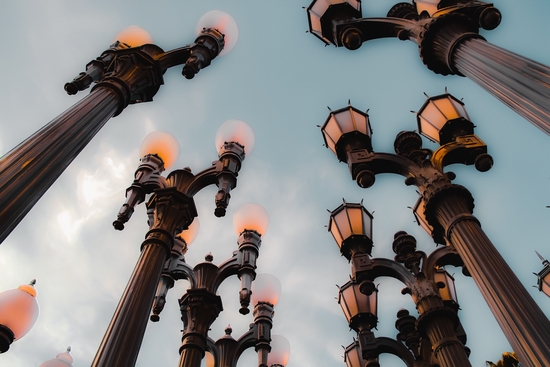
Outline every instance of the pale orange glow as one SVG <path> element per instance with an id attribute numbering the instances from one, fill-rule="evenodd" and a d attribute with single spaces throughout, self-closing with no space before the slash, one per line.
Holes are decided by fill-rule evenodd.
<path id="1" fill-rule="evenodd" d="M 131 47 L 137 47 L 141 46 L 145 44 L 152 44 L 153 42 L 152 38 L 148 32 L 141 28 L 137 26 L 131 26 L 126 28 L 122 31 L 115 37 L 115 41 L 118 41 L 127 45 Z"/>
<path id="2" fill-rule="evenodd" d="M 267 366 L 278 365 L 286 366 L 288 362 L 290 355 L 290 344 L 288 340 L 284 337 L 276 334 L 272 334 L 272 339 L 270 343 L 271 351 L 269 352 Z"/>
<path id="3" fill-rule="evenodd" d="M 420 14 L 423 10 L 427 11 L 430 16 L 437 11 L 437 6 L 440 0 L 417 0 L 415 1 L 418 14 Z"/>
<path id="4" fill-rule="evenodd" d="M 180 237 L 184 240 L 188 247 L 194 240 L 195 240 L 197 236 L 200 229 L 200 223 L 198 217 L 195 217 L 192 223 L 190 224 L 188 229 L 183 231 L 177 235 Z"/>
<path id="5" fill-rule="evenodd" d="M 269 224 L 269 216 L 266 210 L 261 205 L 254 203 L 248 203 L 241 206 L 237 212 L 233 215 L 233 225 L 236 232 L 239 236 L 244 230 L 253 230 L 264 236 Z"/>
<path id="6" fill-rule="evenodd" d="M 203 28 L 211 28 L 216 29 L 224 35 L 225 46 L 219 55 L 225 55 L 234 47 L 238 39 L 239 32 L 238 31 L 238 27 L 233 17 L 222 11 L 216 10 L 212 10 L 201 17 L 198 22 L 196 28 L 197 34 L 201 32 Z"/>
<path id="7" fill-rule="evenodd" d="M 206 367 L 214 367 L 215 365 L 215 361 L 213 356 L 211 353 L 207 351 L 205 354 L 205 363 Z"/>
<path id="8" fill-rule="evenodd" d="M 226 121 L 218 128 L 215 139 L 215 144 L 218 151 L 222 147 L 224 143 L 235 142 L 243 146 L 246 154 L 250 154 L 254 148 L 255 142 L 255 134 L 251 127 L 246 123 L 240 120 L 231 119 Z"/>
<path id="9" fill-rule="evenodd" d="M 258 274 L 252 284 L 251 291 L 252 289 L 251 302 L 253 306 L 260 302 L 268 302 L 274 306 L 276 306 L 279 300 L 281 291 L 281 284 L 279 280 L 274 276 L 270 274 Z"/>
<path id="10" fill-rule="evenodd" d="M 179 154 L 179 143 L 171 134 L 160 131 L 154 131 L 146 136 L 143 141 L 140 148 L 140 158 L 148 154 L 156 154 L 163 160 L 165 168 L 166 169 L 170 168 L 176 160 Z"/>
<path id="11" fill-rule="evenodd" d="M 14 339 L 17 340 L 24 336 L 32 327 L 38 318 L 39 312 L 39 307 L 35 297 L 37 292 L 32 285 L 24 285 L 17 288 L 0 293 L 0 323 L 10 329 L 14 334 Z"/>

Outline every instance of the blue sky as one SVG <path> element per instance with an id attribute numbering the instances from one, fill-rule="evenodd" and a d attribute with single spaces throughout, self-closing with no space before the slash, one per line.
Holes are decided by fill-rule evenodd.
<path id="1" fill-rule="evenodd" d="M 417 128 L 414 112 L 422 106 L 426 96 L 449 92 L 463 100 L 480 138 L 486 142 L 496 165 L 484 174 L 471 167 L 450 167 L 457 175 L 455 182 L 468 187 L 476 200 L 475 214 L 489 237 L 546 314 L 550 316 L 550 300 L 533 287 L 541 264 L 534 251 L 550 259 L 547 238 L 550 172 L 547 158 L 550 138 L 464 77 L 434 75 L 421 64 L 416 44 L 390 39 L 370 41 L 357 51 L 327 47 L 307 31 L 307 0 L 245 1 L 64 1 L 25 1 L 5 3 L 0 14 L 0 32 L 4 50 L 0 65 L 0 155 L 8 151 L 88 93 L 67 96 L 62 87 L 111 44 L 115 35 L 130 24 L 148 29 L 155 43 L 166 50 L 194 42 L 196 21 L 205 13 L 216 8 L 232 15 L 239 26 L 239 39 L 234 49 L 190 80 L 182 78 L 179 67 L 168 71 L 154 102 L 131 106 L 105 126 L 0 247 L 0 290 L 8 290 L 36 278 L 41 314 L 33 330 L 0 357 L 1 364 L 24 367 L 38 365 L 71 345 L 76 366 L 89 366 L 139 254 L 139 247 L 147 230 L 145 209 L 140 206 L 122 233 L 111 227 L 139 162 L 138 149 L 144 136 L 155 129 L 170 132 L 180 141 L 180 156 L 173 168 L 191 167 L 197 173 L 217 158 L 213 138 L 219 125 L 231 118 L 250 123 L 256 134 L 255 150 L 246 158 L 225 219 L 213 216 L 215 188 L 205 189 L 195 197 L 202 229 L 185 258 L 193 266 L 211 251 L 217 265 L 229 258 L 238 240 L 232 228 L 232 215 L 243 203 L 258 202 L 270 213 L 270 227 L 263 238 L 257 272 L 275 274 L 282 282 L 282 295 L 274 319 L 274 333 L 284 335 L 291 343 L 290 367 L 343 365 L 341 348 L 354 340 L 336 300 L 337 288 L 348 280 L 349 267 L 325 227 L 329 220 L 327 209 L 333 210 L 343 201 L 360 202 L 374 213 L 374 257 L 393 257 L 391 246 L 394 233 L 403 229 L 417 238 L 419 249 L 429 253 L 436 246 L 415 222 L 410 209 L 418 199 L 414 188 L 405 186 L 401 176 L 378 176 L 372 189 L 362 190 L 350 178 L 348 170 L 324 145 L 319 128 L 330 111 L 345 106 L 350 98 L 353 107 L 370 112 L 374 151 L 392 152 L 396 133 Z M 497 30 L 481 33 L 489 42 L 549 65 L 547 17 L 550 5 L 542 0 L 521 3 L 505 0 L 494 3 L 504 16 Z M 495 361 L 510 347 L 472 281 L 455 268 L 461 319 L 468 336 L 472 366 L 483 366 L 486 359 Z M 169 292 L 168 304 L 159 323 L 148 325 L 137 366 L 177 365 L 181 324 L 177 301 L 188 285 L 182 282 Z M 414 312 L 413 301 L 399 292 L 403 285 L 386 279 L 380 283 L 378 336 L 395 336 L 395 313 L 402 307 Z M 230 322 L 235 339 L 247 330 L 252 318 L 238 315 L 238 280 L 231 279 L 220 289 L 225 309 L 212 328 L 211 338 L 218 339 Z M 363 2 L 363 16 L 382 16 L 394 3 L 390 1 Z M 237 366 L 253 365 L 257 359 L 253 350 L 245 353 Z M 383 356 L 380 364 L 385 367 L 402 366 L 398 358 Z"/>

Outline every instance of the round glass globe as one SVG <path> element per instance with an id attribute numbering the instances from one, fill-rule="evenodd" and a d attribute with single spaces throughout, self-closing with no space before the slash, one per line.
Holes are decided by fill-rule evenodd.
<path id="1" fill-rule="evenodd" d="M 39 306 L 36 298 L 36 289 L 31 285 L 23 285 L 16 289 L 9 290 L 0 293 L 0 324 L 5 326 L 13 332 L 15 341 L 24 336 L 32 327 L 35 323 L 39 315 Z"/>
<path id="2" fill-rule="evenodd" d="M 70 347 L 64 352 L 60 353 L 53 359 L 51 359 L 41 364 L 39 367 L 69 367 L 73 366 L 73 359 L 71 355 L 70 354 Z"/>
<path id="3" fill-rule="evenodd" d="M 264 236 L 269 224 L 269 215 L 264 207 L 255 203 L 247 203 L 242 205 L 233 217 L 233 226 L 238 236 L 245 230 L 253 230 Z"/>
<path id="4" fill-rule="evenodd" d="M 149 33 L 142 28 L 137 26 L 129 26 L 116 35 L 115 42 L 118 41 L 127 45 L 131 47 L 137 47 L 141 46 L 145 44 L 152 44 L 153 42 L 152 38 Z"/>
<path id="5" fill-rule="evenodd" d="M 215 139 L 216 149 L 219 151 L 225 142 L 235 142 L 243 146 L 246 154 L 250 154 L 254 148 L 255 142 L 255 135 L 253 129 L 248 124 L 243 121 L 234 119 L 231 119 L 226 121 L 218 128 Z"/>
<path id="6" fill-rule="evenodd" d="M 213 10 L 203 15 L 199 20 L 196 27 L 197 35 L 201 32 L 203 28 L 212 28 L 216 29 L 224 35 L 225 46 L 219 54 L 221 56 L 227 54 L 236 45 L 238 38 L 238 27 L 236 22 L 232 16 L 222 11 L 217 10 Z"/>
<path id="7" fill-rule="evenodd" d="M 252 283 L 251 292 L 252 290 L 251 301 L 252 305 L 256 305 L 260 302 L 267 302 L 275 306 L 276 306 L 279 300 L 281 291 L 281 284 L 279 280 L 274 276 L 270 274 L 257 274 L 256 278 Z"/>
<path id="8" fill-rule="evenodd" d="M 178 234 L 178 236 L 182 238 L 188 246 L 195 240 L 197 236 L 200 229 L 200 223 L 198 217 L 195 217 L 194 219 L 187 229 Z"/>
<path id="9" fill-rule="evenodd" d="M 280 365 L 285 366 L 288 362 L 290 354 L 290 344 L 288 340 L 284 337 L 276 334 L 272 334 L 272 339 L 270 343 L 271 351 L 269 352 L 267 364 L 269 366 L 276 365 Z"/>
<path id="10" fill-rule="evenodd" d="M 140 148 L 140 157 L 143 157 L 148 154 L 156 154 L 163 160 L 165 169 L 167 169 L 173 165 L 179 154 L 179 143 L 171 134 L 161 131 L 154 131 L 146 136 L 143 141 Z"/>

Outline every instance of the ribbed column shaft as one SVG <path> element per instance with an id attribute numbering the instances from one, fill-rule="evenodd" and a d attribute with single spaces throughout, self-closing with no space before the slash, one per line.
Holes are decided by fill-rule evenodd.
<path id="1" fill-rule="evenodd" d="M 434 349 L 434 353 L 438 360 L 441 367 L 464 367 L 471 366 L 464 345 L 460 342 L 456 336 L 455 327 L 451 319 L 443 317 L 439 317 L 426 326 L 426 334 Z"/>
<path id="2" fill-rule="evenodd" d="M 119 101 L 115 92 L 107 88 L 98 88 L 35 133 L 5 155 L 0 161 L 0 228 L 0 244 L 6 238 L 68 166 L 104 125 L 117 111 Z"/>
<path id="3" fill-rule="evenodd" d="M 94 359 L 91 367 L 133 367 L 136 362 L 149 317 L 153 300 L 162 269 L 167 257 L 166 245 L 150 241 L 145 243 L 135 268 Z"/>
<path id="4" fill-rule="evenodd" d="M 550 135 L 550 68 L 544 65 L 491 44 L 482 39 L 476 38 L 471 38 L 458 43 L 452 55 L 452 64 L 460 73 L 472 80 L 530 122 L 546 133 Z"/>
<path id="5" fill-rule="evenodd" d="M 512 347 L 517 354 L 522 364 L 526 366 L 550 366 L 550 321 L 535 302 L 483 231 L 478 222 L 471 214 L 468 208 L 468 202 L 461 196 L 451 194 L 442 199 L 435 209 L 435 215 L 444 228 L 452 226 L 448 231 L 448 239 L 459 254 Z"/>

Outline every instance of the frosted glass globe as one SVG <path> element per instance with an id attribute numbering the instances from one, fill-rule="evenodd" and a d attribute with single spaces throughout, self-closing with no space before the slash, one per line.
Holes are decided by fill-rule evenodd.
<path id="1" fill-rule="evenodd" d="M 156 154 L 163 160 L 165 169 L 167 169 L 173 165 L 177 159 L 179 154 L 179 143 L 171 134 L 161 131 L 154 131 L 146 136 L 143 141 L 140 148 L 140 157 L 143 157 L 148 154 Z"/>
<path id="2" fill-rule="evenodd" d="M 14 340 L 17 340 L 24 336 L 32 327 L 35 323 L 39 315 L 39 306 L 36 297 L 36 289 L 31 285 L 23 285 L 18 288 L 6 291 L 0 293 L 0 324 L 10 329 L 14 335 Z"/>
<path id="3" fill-rule="evenodd" d="M 272 339 L 270 345 L 272 349 L 269 353 L 268 358 L 267 365 L 270 366 L 277 364 L 285 367 L 288 362 L 290 354 L 290 344 L 288 340 L 284 337 L 276 334 L 272 334 Z"/>
<path id="4" fill-rule="evenodd" d="M 270 274 L 257 274 L 256 278 L 252 283 L 251 291 L 252 289 L 251 301 L 252 305 L 256 305 L 260 302 L 268 302 L 274 306 L 276 306 L 279 300 L 281 291 L 281 284 L 279 280 L 274 276 Z"/>
<path id="5" fill-rule="evenodd" d="M 253 129 L 248 124 L 243 121 L 234 119 L 231 119 L 226 121 L 218 128 L 215 139 L 216 148 L 218 152 L 224 143 L 235 142 L 243 146 L 246 154 L 250 154 L 254 148 L 255 142 L 255 135 Z"/>
<path id="6" fill-rule="evenodd" d="M 115 36 L 115 41 L 126 44 L 131 47 L 137 47 L 141 46 L 145 44 L 152 44 L 153 42 L 152 38 L 148 32 L 141 28 L 137 26 L 129 26 L 123 30 Z"/>
<path id="7" fill-rule="evenodd" d="M 269 224 L 269 215 L 264 207 L 255 203 L 248 203 L 241 206 L 237 212 L 233 215 L 233 226 L 238 236 L 245 230 L 253 230 L 264 236 Z"/>
<path id="8" fill-rule="evenodd" d="M 203 28 L 212 28 L 216 29 L 224 35 L 225 46 L 219 54 L 221 56 L 227 54 L 235 45 L 238 39 L 238 27 L 233 17 L 222 11 L 216 10 L 212 10 L 201 17 L 198 22 L 196 28 L 197 34 L 201 32 Z"/>
<path id="9" fill-rule="evenodd" d="M 188 246 L 195 240 L 197 236 L 200 229 L 200 223 L 198 217 L 195 217 L 192 223 L 190 224 L 188 229 L 183 231 L 182 232 L 177 235 L 182 238 Z"/>

